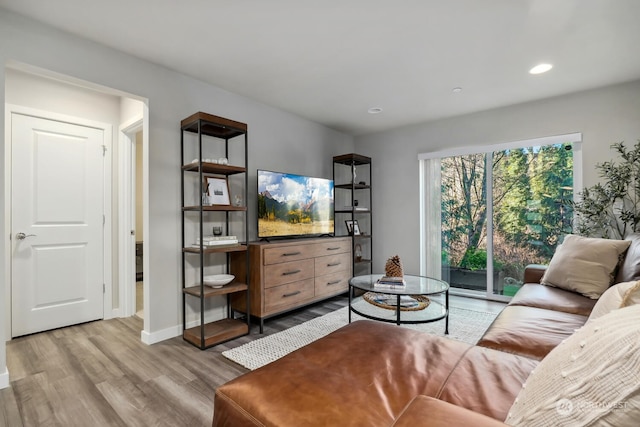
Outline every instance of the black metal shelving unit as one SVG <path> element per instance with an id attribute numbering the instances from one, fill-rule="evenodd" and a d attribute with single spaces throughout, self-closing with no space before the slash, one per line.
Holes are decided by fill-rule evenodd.
<path id="1" fill-rule="evenodd" d="M 336 206 L 335 207 L 335 220 L 336 236 L 351 236 L 352 240 L 353 267 L 352 271 L 353 276 L 372 274 L 373 240 L 372 234 L 373 224 L 371 180 L 372 176 L 371 158 L 363 155 L 351 153 L 333 157 L 333 175 Z M 360 229 L 360 235 L 348 231 L 343 221 L 358 221 Z M 342 206 L 346 200 L 348 206 Z"/>
<path id="2" fill-rule="evenodd" d="M 230 295 L 243 292 L 246 296 L 246 306 L 250 308 L 249 275 L 249 253 L 247 243 L 249 233 L 247 201 L 248 197 L 248 133 L 246 124 L 205 113 L 198 112 L 181 121 L 181 154 L 182 246 L 182 269 L 183 339 L 201 349 L 205 349 L 235 338 L 248 334 L 250 330 L 250 316 L 246 315 L 236 318 L 236 312 L 231 308 Z M 204 284 L 205 264 L 208 259 L 225 258 L 225 270 L 229 274 L 230 254 L 244 252 L 247 259 L 246 281 L 240 282 L 236 280 L 218 289 Z M 228 179 L 233 176 L 243 177 L 242 203 L 238 205 L 231 200 L 229 205 L 205 205 L 202 196 L 205 189 L 204 182 L 206 177 L 214 177 Z M 224 216 L 224 229 L 229 235 L 232 227 L 231 215 L 240 215 L 243 223 L 244 242 L 217 247 L 204 247 L 204 222 L 220 215 Z M 227 317 L 216 321 L 205 323 L 205 303 L 208 298 L 226 297 Z M 187 327 L 187 306 L 188 298 L 197 298 L 199 303 L 200 318 L 197 326 Z M 221 148 L 212 146 L 224 143 L 224 158 L 231 160 L 244 160 L 242 164 L 223 164 L 206 161 L 210 153 L 220 152 Z M 187 257 L 193 257 L 189 261 L 198 266 L 196 284 L 187 285 Z M 199 245 L 190 245 L 185 241 L 187 227 L 198 227 Z M 194 175 L 199 183 L 195 185 L 198 190 L 192 203 L 185 204 L 187 196 L 185 185 L 194 185 L 193 180 Z M 185 150 L 191 142 L 191 153 L 197 157 L 192 161 L 185 162 Z M 231 153 L 231 145 L 243 144 L 243 154 Z M 185 141 L 185 135 L 193 135 L 190 141 Z M 223 264 L 219 261 L 210 264 Z"/>

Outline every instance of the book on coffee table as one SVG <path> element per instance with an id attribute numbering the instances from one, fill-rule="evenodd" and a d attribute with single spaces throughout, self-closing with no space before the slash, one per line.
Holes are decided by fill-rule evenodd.
<path id="1" fill-rule="evenodd" d="M 383 276 L 374 283 L 374 288 L 379 289 L 402 289 L 406 286 L 406 282 L 404 281 L 403 277 L 395 277 Z"/>

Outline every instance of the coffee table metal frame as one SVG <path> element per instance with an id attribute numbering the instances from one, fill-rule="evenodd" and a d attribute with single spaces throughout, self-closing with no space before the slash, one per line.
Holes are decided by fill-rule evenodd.
<path id="1" fill-rule="evenodd" d="M 400 289 L 387 289 L 375 287 L 375 283 L 384 275 L 378 274 L 351 277 L 349 281 L 349 305 L 348 320 L 351 324 L 351 314 L 352 312 L 369 319 L 386 322 L 399 324 L 408 324 L 429 323 L 445 319 L 445 334 L 448 334 L 449 296 L 449 284 L 441 280 L 423 276 L 405 275 L 404 278 L 406 285 Z M 402 319 L 400 301 L 402 296 L 421 295 L 421 296 L 440 295 L 445 294 L 444 314 L 442 315 L 415 320 Z M 353 306 L 354 294 L 355 288 L 367 292 L 373 292 L 396 296 L 396 319 L 394 320 L 364 313 L 358 310 Z M 440 302 L 431 299 L 430 304 L 436 304 L 442 306 Z M 383 307 L 379 310 L 386 310 Z"/>

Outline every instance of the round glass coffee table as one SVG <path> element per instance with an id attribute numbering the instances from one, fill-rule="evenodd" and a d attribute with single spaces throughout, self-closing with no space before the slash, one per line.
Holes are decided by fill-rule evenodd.
<path id="1" fill-rule="evenodd" d="M 349 280 L 349 324 L 352 312 L 369 319 L 399 324 L 412 324 L 434 322 L 445 318 L 445 334 L 448 334 L 449 294 L 449 284 L 441 280 L 422 276 L 405 275 L 404 279 L 406 283 L 405 287 L 392 289 L 376 285 L 377 281 L 384 275 L 371 275 L 355 276 Z M 356 289 L 366 292 L 363 296 L 354 296 Z M 418 303 L 426 300 L 429 304 L 422 308 Z M 444 302 L 440 301 L 443 294 Z"/>

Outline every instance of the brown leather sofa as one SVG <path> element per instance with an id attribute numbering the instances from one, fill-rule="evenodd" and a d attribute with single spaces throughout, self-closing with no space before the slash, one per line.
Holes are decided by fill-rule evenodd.
<path id="1" fill-rule="evenodd" d="M 545 355 L 587 321 L 595 301 L 574 293 L 538 284 L 544 271 L 544 266 L 529 266 L 525 274 L 525 284 L 486 332 L 476 346 L 379 322 L 359 321 L 346 326 L 272 363 L 233 380 L 216 390 L 213 427 L 272 426 L 447 426 L 472 425 L 476 427 L 501 425 L 527 377 Z M 615 282 L 640 280 L 640 235 L 631 237 L 632 243 Z"/>

